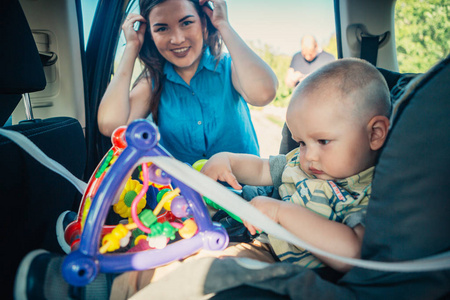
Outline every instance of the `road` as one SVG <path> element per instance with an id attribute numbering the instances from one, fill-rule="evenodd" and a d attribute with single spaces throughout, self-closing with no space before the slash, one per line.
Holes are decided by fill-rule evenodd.
<path id="1" fill-rule="evenodd" d="M 260 153 L 262 158 L 267 158 L 271 155 L 275 155 L 279 153 L 279 149 L 281 141 L 282 124 L 285 120 L 286 108 L 282 108 L 271 106 L 267 106 L 263 108 L 251 108 L 250 112 L 260 146 Z M 275 122 L 271 120 L 276 120 Z"/>

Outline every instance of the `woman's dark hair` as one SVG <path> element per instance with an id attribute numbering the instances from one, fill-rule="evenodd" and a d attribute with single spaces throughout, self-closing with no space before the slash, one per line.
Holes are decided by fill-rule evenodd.
<path id="1" fill-rule="evenodd" d="M 151 36 L 150 30 L 146 30 L 145 32 L 143 44 L 139 54 L 139 58 L 144 67 L 142 72 L 134 84 L 135 85 L 144 78 L 150 81 L 152 100 L 150 104 L 150 112 L 156 125 L 158 122 L 158 111 L 164 80 L 163 68 L 166 61 L 159 52 Z M 206 21 L 207 36 L 204 47 L 209 47 L 212 54 L 218 62 L 218 60 L 221 54 L 223 42 L 217 29 L 212 24 L 210 20 L 201 7 L 198 0 L 185 0 L 192 2 L 198 13 L 202 22 Z M 168 0 L 140 0 L 140 14 L 147 20 L 147 26 L 150 26 L 149 15 L 152 9 L 157 5 Z"/>

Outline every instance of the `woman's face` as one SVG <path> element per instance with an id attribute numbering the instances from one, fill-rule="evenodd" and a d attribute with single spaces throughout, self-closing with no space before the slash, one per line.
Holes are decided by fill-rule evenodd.
<path id="1" fill-rule="evenodd" d="M 176 70 L 197 69 L 201 57 L 203 46 L 203 37 L 204 27 L 198 13 L 195 8 L 192 2 L 185 0 L 168 0 L 155 6 L 151 11 L 149 15 L 149 29 L 153 40 L 159 52 L 165 59 L 173 64 Z"/>

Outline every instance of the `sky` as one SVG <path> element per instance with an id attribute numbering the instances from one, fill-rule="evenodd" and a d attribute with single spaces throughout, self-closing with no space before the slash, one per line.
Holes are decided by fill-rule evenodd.
<path id="1" fill-rule="evenodd" d="M 311 34 L 315 36 L 320 46 L 326 46 L 330 38 L 335 32 L 333 0 L 227 0 L 229 21 L 231 25 L 240 35 L 246 41 L 258 41 L 264 44 L 270 45 L 276 53 L 291 55 L 300 50 L 300 41 L 302 36 L 306 34 Z"/>
<path id="2" fill-rule="evenodd" d="M 326 46 L 330 38 L 335 32 L 333 5 L 333 0 L 227 0 L 228 16 L 231 25 L 242 38 L 247 42 L 252 42 L 258 44 L 266 44 L 270 46 L 275 53 L 280 54 L 292 55 L 300 50 L 300 41 L 302 36 L 306 34 L 311 34 L 315 36 L 320 46 Z M 85 31 L 89 29 L 90 23 L 95 11 L 95 6 L 98 0 L 82 0 L 82 4 L 85 23 Z"/>

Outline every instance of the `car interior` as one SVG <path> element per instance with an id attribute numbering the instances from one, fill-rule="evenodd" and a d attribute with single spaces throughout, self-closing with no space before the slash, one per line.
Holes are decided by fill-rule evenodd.
<path id="1" fill-rule="evenodd" d="M 391 92 L 394 110 L 390 134 L 377 163 L 372 198 L 367 214 L 366 231 L 361 253 L 362 259 L 386 262 L 410 261 L 448 252 L 450 248 L 450 202 L 444 191 L 450 177 L 449 139 L 450 121 L 450 104 L 448 100 L 450 75 L 449 56 L 445 57 L 429 70 L 419 74 L 401 73 L 398 68 L 394 16 L 396 0 L 334 0 L 338 58 L 361 57 L 376 66 L 385 77 Z M 5 124 L 2 129 L 22 133 L 48 156 L 61 164 L 79 179 L 87 182 L 102 158 L 111 146 L 110 138 L 101 135 L 97 126 L 97 110 L 102 96 L 113 74 L 116 51 L 122 23 L 134 1 L 126 0 L 98 1 L 89 36 L 83 35 L 82 0 L 5 0 L 0 5 L 0 30 L 4 42 L 0 48 L 0 123 Z M 0 134 L 0 162 L 3 209 L 6 218 L 1 243 L 6 258 L 1 273 L 2 286 L 7 288 L 6 296 L 11 299 L 14 275 L 21 260 L 31 250 L 41 248 L 62 254 L 55 235 L 55 223 L 60 213 L 66 210 L 77 211 L 82 196 L 74 186 L 39 162 L 8 138 Z M 355 267 L 339 279 L 325 280 L 318 275 L 298 292 L 319 299 L 337 299 L 343 290 L 350 291 L 357 298 L 377 299 L 381 298 L 446 299 L 450 296 L 450 268 L 420 272 L 388 272 Z M 262 289 L 242 286 L 217 294 L 214 299 L 273 299 L 284 298 Z M 285 126 L 280 153 L 286 153 L 296 146 Z M 292 298 L 299 294 L 287 295 Z"/>

